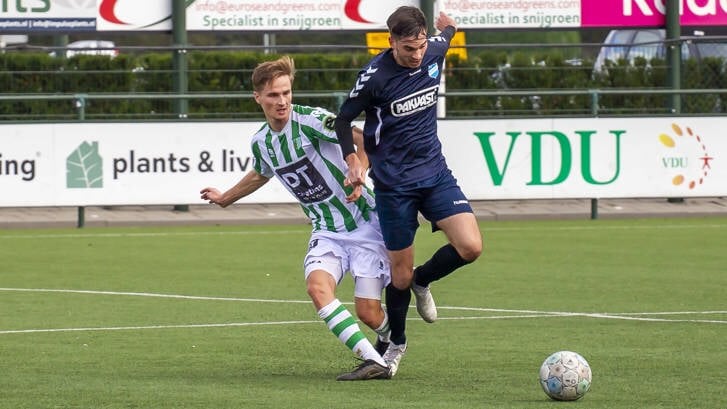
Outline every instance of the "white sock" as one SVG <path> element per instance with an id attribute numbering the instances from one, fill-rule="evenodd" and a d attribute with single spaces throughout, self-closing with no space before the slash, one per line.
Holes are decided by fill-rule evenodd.
<path id="1" fill-rule="evenodd" d="M 334 299 L 331 303 L 325 306 L 318 311 L 319 317 L 324 320 L 329 329 L 346 346 L 360 357 L 365 360 L 371 359 L 382 365 L 387 366 L 382 357 L 377 353 L 373 346 L 363 333 L 353 317 L 346 308 L 342 305 L 338 299 Z"/>
<path id="2" fill-rule="evenodd" d="M 391 332 L 389 327 L 388 314 L 384 308 L 384 318 L 380 326 L 373 330 L 377 333 L 379 341 L 386 342 L 390 342 L 390 334 Z"/>

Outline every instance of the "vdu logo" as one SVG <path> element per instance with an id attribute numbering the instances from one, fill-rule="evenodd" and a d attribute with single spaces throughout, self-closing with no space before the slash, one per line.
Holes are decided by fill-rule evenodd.
<path id="1" fill-rule="evenodd" d="M 67 188 L 103 188 L 103 172 L 102 159 L 98 152 L 98 142 L 89 143 L 85 141 L 75 149 L 67 158 L 66 164 Z"/>
<path id="2" fill-rule="evenodd" d="M 658 140 L 665 148 L 660 158 L 662 167 L 671 173 L 671 185 L 693 190 L 706 183 L 707 179 L 712 168 L 712 161 L 717 160 L 709 154 L 705 138 L 696 132 L 690 126 L 671 123 L 671 133 L 659 133 Z"/>

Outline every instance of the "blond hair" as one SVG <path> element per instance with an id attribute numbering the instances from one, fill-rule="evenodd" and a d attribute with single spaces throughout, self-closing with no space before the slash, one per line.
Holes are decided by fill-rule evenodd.
<path id="1" fill-rule="evenodd" d="M 272 81 L 282 76 L 289 76 L 292 84 L 295 73 L 295 68 L 293 59 L 288 56 L 284 56 L 276 60 L 263 62 L 257 65 L 252 74 L 252 80 L 253 90 L 258 92 L 265 88 L 266 85 Z"/>

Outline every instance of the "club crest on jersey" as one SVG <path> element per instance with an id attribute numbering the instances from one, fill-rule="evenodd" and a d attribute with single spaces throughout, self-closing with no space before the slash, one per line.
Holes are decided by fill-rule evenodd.
<path id="1" fill-rule="evenodd" d="M 435 63 L 434 63 L 428 66 L 428 75 L 432 78 L 436 79 L 439 75 L 439 69 L 437 64 Z"/>
<path id="2" fill-rule="evenodd" d="M 398 117 L 405 116 L 423 110 L 437 104 L 438 86 L 434 86 L 399 99 L 391 103 L 390 108 L 393 116 Z"/>

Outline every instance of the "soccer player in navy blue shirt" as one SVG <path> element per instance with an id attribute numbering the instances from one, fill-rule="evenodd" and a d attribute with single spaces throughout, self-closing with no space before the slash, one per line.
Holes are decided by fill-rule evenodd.
<path id="1" fill-rule="evenodd" d="M 428 285 L 478 258 L 482 251 L 482 239 L 474 213 L 447 164 L 438 139 L 436 109 L 438 90 L 449 44 L 456 31 L 455 19 L 441 12 L 434 22 L 441 34 L 427 38 L 427 20 L 417 7 L 403 6 L 393 12 L 387 20 L 390 48 L 374 57 L 359 73 L 355 85 L 338 113 L 335 126 L 348 167 L 348 184 L 357 185 L 364 184 L 365 172 L 354 153 L 351 124 L 361 113 L 365 112 L 364 146 L 371 165 L 370 175 L 374 183 L 375 198 L 383 235 L 392 265 L 392 284 L 386 288 L 386 302 L 391 331 L 391 343 L 384 357 L 394 373 L 406 348 L 405 321 L 412 290 L 415 294 L 417 310 L 425 321 L 433 322 L 438 316 Z M 427 261 L 414 270 L 414 237 L 417 229 L 419 211 L 431 223 L 433 231 L 442 230 L 449 241 Z"/>

